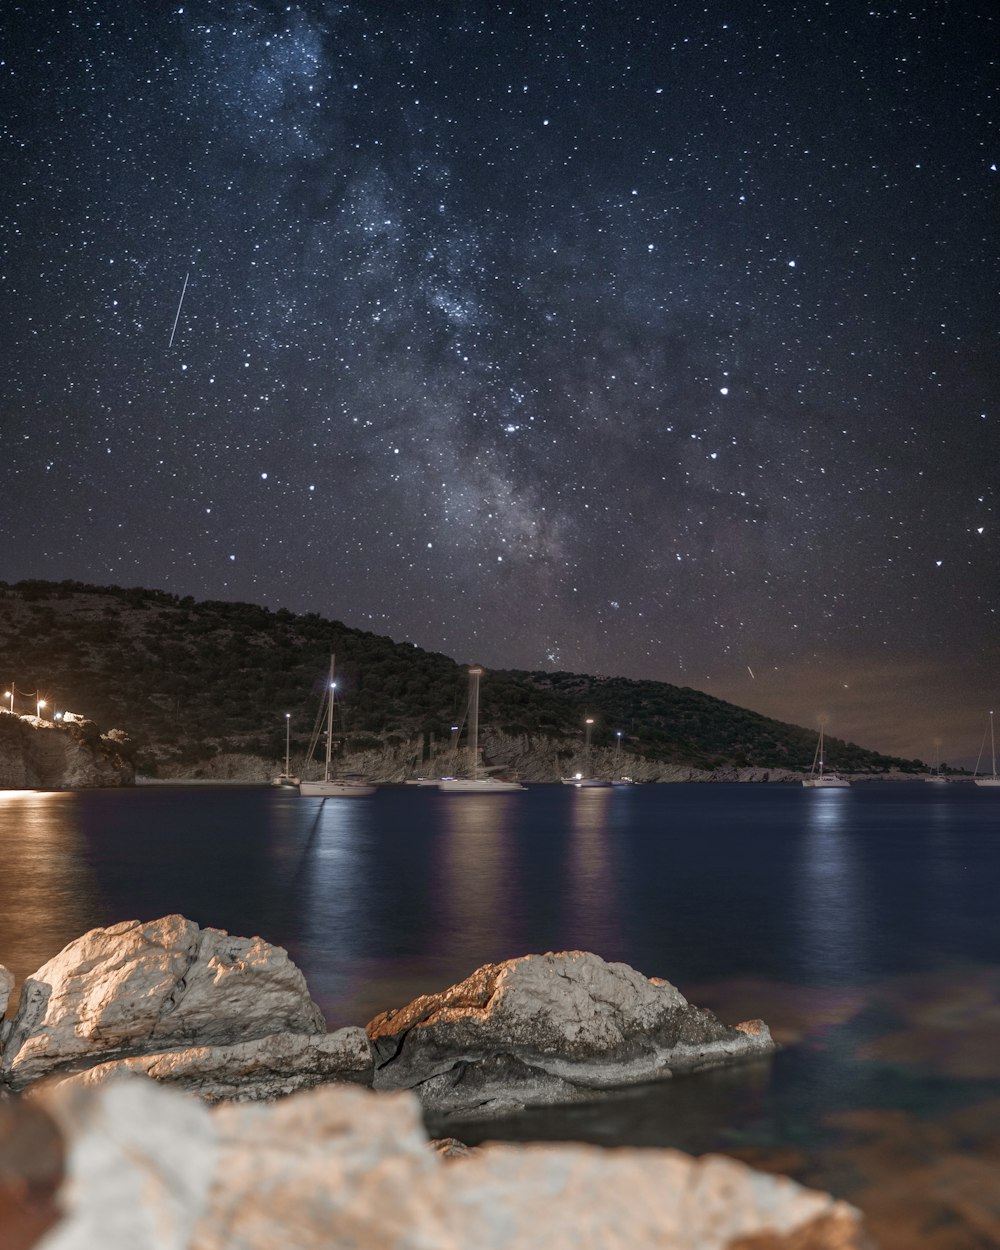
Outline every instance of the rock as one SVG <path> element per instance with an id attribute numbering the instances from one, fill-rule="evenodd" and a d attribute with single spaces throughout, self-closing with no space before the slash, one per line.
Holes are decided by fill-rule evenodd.
<path id="1" fill-rule="evenodd" d="M 134 767 L 119 749 L 120 744 L 111 739 L 102 737 L 93 722 L 82 719 L 63 723 L 7 713 L 0 715 L 0 788 L 53 790 L 131 785 L 134 780 Z"/>
<path id="2" fill-rule="evenodd" d="M 463 1158 L 478 1151 L 479 1147 L 471 1147 L 453 1137 L 431 1139 L 429 1144 L 432 1150 L 442 1158 L 446 1159 Z"/>
<path id="3" fill-rule="evenodd" d="M 194 1250 L 190 1237 L 197 1220 L 206 1208 L 219 1154 L 208 1109 L 197 1100 L 141 1080 L 121 1080 L 95 1091 L 83 1091 L 63 1085 L 42 1089 L 37 1098 L 59 1125 L 69 1143 L 67 1179 L 60 1197 L 65 1219 L 46 1239 L 43 1250 Z"/>
<path id="4" fill-rule="evenodd" d="M 570 952 L 531 956 L 483 966 L 458 985 L 377 1016 L 366 1028 L 375 1052 L 374 1086 L 378 1089 L 414 1088 L 426 1109 L 441 1115 L 494 1116 L 533 1103 L 572 1101 L 602 1089 L 669 1077 L 672 1073 L 719 1065 L 769 1053 L 775 1048 L 766 1025 L 758 1020 L 730 1029 L 708 1012 L 691 1006 L 675 986 L 658 978 L 648 979 L 625 964 L 609 964 L 592 953 Z"/>
<path id="5" fill-rule="evenodd" d="M 70 1181 L 64 1196 L 67 1219 L 44 1245 L 49 1250 L 269 1250 L 282 1245 L 303 1250 L 439 1250 L 563 1250 L 607 1250 L 611 1247 L 655 1246 L 665 1250 L 860 1250 L 865 1243 L 858 1212 L 843 1202 L 717 1156 L 696 1160 L 672 1150 L 602 1148 L 578 1145 L 486 1146 L 449 1160 L 429 1149 L 416 1098 L 409 1094 L 381 1095 L 350 1086 L 325 1086 L 273 1104 L 228 1104 L 211 1112 L 194 1100 L 145 1082 L 127 1081 L 92 1091 L 67 1090 L 65 1085 L 43 1095 L 70 1141 Z"/>
<path id="6" fill-rule="evenodd" d="M 0 964 L 0 1021 L 2 1021 L 5 1015 L 10 994 L 13 988 L 15 981 L 13 974 L 4 966 Z"/>
<path id="7" fill-rule="evenodd" d="M 226 1100 L 247 1101 L 270 1100 L 326 1082 L 345 1081 L 371 1085 L 373 1061 L 367 1035 L 361 1027 L 349 1027 L 326 1035 L 281 1033 L 223 1046 L 203 1046 L 153 1053 L 105 1062 L 68 1078 L 65 1082 L 85 1086 L 98 1085 L 124 1073 L 151 1077 L 160 1083 L 175 1085 L 212 1102 Z"/>
<path id="8" fill-rule="evenodd" d="M 191 1046 L 220 1046 L 286 1031 L 301 1034 L 325 1034 L 324 1018 L 309 995 L 304 979 L 284 950 L 259 939 L 234 937 L 175 915 L 145 924 L 133 920 L 104 929 L 95 929 L 70 944 L 24 983 L 20 1003 L 0 1061 L 0 1074 L 16 1088 L 51 1072 L 92 1066 L 103 1061 Z"/>

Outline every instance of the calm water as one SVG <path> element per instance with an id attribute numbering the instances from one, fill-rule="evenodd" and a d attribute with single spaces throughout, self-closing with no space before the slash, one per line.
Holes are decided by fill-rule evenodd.
<path id="1" fill-rule="evenodd" d="M 1000 795 L 964 784 L 935 787 L 916 782 L 817 792 L 786 786 L 642 786 L 617 792 L 542 786 L 508 796 L 446 796 L 416 788 L 380 790 L 371 800 L 327 802 L 262 789 L 141 789 L 77 794 L 0 793 L 0 958 L 20 979 L 89 927 L 176 912 L 242 935 L 259 934 L 289 949 L 332 1025 L 366 1022 L 375 1012 L 461 979 L 481 963 L 544 950 L 585 949 L 667 978 L 728 1022 L 761 1015 L 786 1046 L 770 1063 L 678 1080 L 583 1108 L 531 1112 L 489 1128 L 489 1136 L 562 1138 L 724 1150 L 831 1190 L 864 1205 L 884 1246 L 969 1247 L 999 1243 L 982 1239 L 982 1219 L 950 1194 L 977 1191 L 975 1169 L 1000 1152 Z M 464 1125 L 459 1135 L 475 1142 L 483 1130 Z"/>

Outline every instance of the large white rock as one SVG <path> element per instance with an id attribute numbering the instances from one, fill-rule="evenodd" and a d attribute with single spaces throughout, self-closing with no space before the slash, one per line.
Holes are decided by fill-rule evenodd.
<path id="1" fill-rule="evenodd" d="M 38 1250 L 184 1250 L 190 1250 L 193 1226 L 207 1209 L 218 1157 L 213 1124 L 207 1107 L 196 1099 L 157 1087 L 152 1081 L 121 1080 L 94 1092 L 62 1086 L 42 1090 L 39 1096 L 68 1139 L 67 1179 L 59 1198 L 65 1219 L 42 1242 Z"/>
<path id="2" fill-rule="evenodd" d="M 384 1089 L 413 1088 L 427 1109 L 440 1115 L 493 1116 L 527 1104 L 569 1101 L 592 1095 L 595 1090 L 669 1077 L 674 1072 L 716 1066 L 766 1054 L 776 1047 L 761 1020 L 726 1027 L 709 1011 L 693 1007 L 673 985 L 659 978 L 648 979 L 623 963 L 608 963 L 590 952 L 532 955 L 480 968 L 466 980 L 438 994 L 420 997 L 402 1009 L 383 1012 L 366 1026 L 375 1054 L 374 1087 Z"/>
<path id="3" fill-rule="evenodd" d="M 272 1250 L 276 1247 L 309 1250 L 521 1250 L 628 1250 L 647 1246 L 670 1250 L 859 1250 L 865 1243 L 857 1211 L 846 1204 L 719 1156 L 696 1160 L 672 1150 L 607 1150 L 583 1145 L 488 1146 L 451 1160 L 432 1151 L 422 1128 L 418 1101 L 410 1094 L 381 1095 L 352 1086 L 325 1086 L 274 1104 L 228 1104 L 211 1111 L 186 1096 L 135 1080 L 84 1092 L 63 1085 L 42 1095 L 70 1138 L 70 1182 L 65 1195 L 66 1220 L 39 1250 Z"/>
<path id="4" fill-rule="evenodd" d="M 272 1100 L 329 1081 L 345 1081 L 371 1085 L 372 1055 L 367 1035 L 361 1027 L 348 1027 L 326 1035 L 281 1033 L 221 1046 L 204 1046 L 160 1052 L 107 1061 L 64 1080 L 82 1087 L 99 1085 L 124 1074 L 145 1076 L 190 1091 L 209 1101 L 235 1100 L 242 1101 Z"/>
<path id="5" fill-rule="evenodd" d="M 222 1045 L 281 1032 L 318 1034 L 326 1032 L 322 1013 L 310 997 L 303 976 L 282 949 L 257 938 L 232 937 L 221 930 L 201 927 L 175 914 L 149 923 L 129 921 L 103 929 L 94 929 L 72 943 L 25 981 L 0 1066 L 0 1072 L 16 1088 L 50 1072 L 91 1066 L 103 1060 L 196 1045 Z"/>

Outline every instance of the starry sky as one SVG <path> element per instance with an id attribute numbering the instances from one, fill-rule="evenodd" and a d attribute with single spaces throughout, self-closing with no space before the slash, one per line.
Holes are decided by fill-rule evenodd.
<path id="1" fill-rule="evenodd" d="M 997 17 L 988 3 L 819 0 L 464 3 L 69 0 L 6 2 L 0 21 L 0 290 L 0 579 L 71 578 L 309 610 L 486 666 L 563 669 L 674 681 L 807 726 L 829 715 L 829 733 L 910 756 L 973 761 L 999 686 L 1000 373 L 997 349 Z"/>

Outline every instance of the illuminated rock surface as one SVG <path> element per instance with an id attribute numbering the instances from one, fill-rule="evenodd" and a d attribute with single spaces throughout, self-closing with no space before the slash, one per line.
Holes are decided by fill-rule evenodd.
<path id="1" fill-rule="evenodd" d="M 145 924 L 135 921 L 93 930 L 76 940 L 24 982 L 18 1009 L 3 1050 L 0 1073 L 16 1088 L 50 1073 L 90 1067 L 107 1060 L 160 1052 L 174 1048 L 224 1046 L 282 1032 L 311 1035 L 326 1034 L 324 1018 L 309 995 L 303 976 L 282 949 L 257 938 L 234 937 L 175 915 Z"/>
<path id="2" fill-rule="evenodd" d="M 119 742 L 112 737 L 103 736 L 92 721 L 55 722 L 28 716 L 0 714 L 0 789 L 37 789 L 50 790 L 131 785 L 134 780 L 134 767 L 119 752 Z"/>
<path id="3" fill-rule="evenodd" d="M 648 979 L 625 964 L 610 964 L 590 953 L 573 952 L 530 956 L 481 967 L 466 980 L 438 994 L 420 997 L 401 1009 L 384 1012 L 366 1026 L 375 1054 L 374 1087 L 384 1089 L 413 1088 L 427 1110 L 443 1115 L 497 1115 L 530 1104 L 572 1101 L 602 1089 L 669 1077 L 674 1072 L 717 1066 L 767 1054 L 775 1048 L 766 1025 L 759 1020 L 729 1028 L 709 1012 L 692 1006 L 673 985 L 658 978 Z"/>
<path id="4" fill-rule="evenodd" d="M 841 1201 L 715 1155 L 697 1159 L 669 1150 L 610 1150 L 578 1145 L 487 1146 L 460 1157 L 446 1158 L 429 1147 L 416 1098 L 409 1094 L 381 1095 L 349 1086 L 327 1086 L 272 1104 L 230 1104 L 211 1110 L 195 1100 L 141 1081 L 125 1081 L 92 1092 L 61 1087 L 42 1095 L 70 1141 L 69 1178 L 62 1198 L 67 1219 L 44 1243 L 48 1250 L 268 1250 L 279 1245 L 311 1250 L 335 1246 L 348 1250 L 529 1250 L 593 1250 L 646 1246 L 675 1250 L 862 1250 L 866 1243 L 857 1211 Z"/>
<path id="5" fill-rule="evenodd" d="M 195 1046 L 179 1050 L 169 1050 L 105 1062 L 66 1079 L 81 1086 L 96 1086 L 123 1074 L 148 1076 L 163 1084 L 176 1085 L 209 1101 L 233 1100 L 246 1101 L 271 1100 L 330 1081 L 349 1081 L 371 1085 L 373 1065 L 371 1049 L 364 1029 L 350 1026 L 328 1034 L 280 1033 L 221 1046 Z"/>

